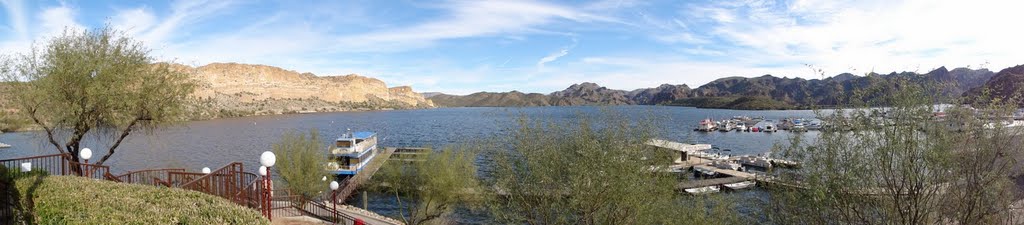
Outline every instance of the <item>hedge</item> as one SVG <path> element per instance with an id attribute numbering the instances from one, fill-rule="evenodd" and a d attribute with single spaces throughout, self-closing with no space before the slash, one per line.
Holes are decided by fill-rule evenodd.
<path id="1" fill-rule="evenodd" d="M 251 224 L 270 224 L 257 210 L 247 208 L 218 197 L 184 189 L 166 188 L 144 185 L 119 183 L 72 176 L 56 176 L 34 175 L 20 178 L 15 181 L 21 203 L 22 219 L 31 224 Z"/>

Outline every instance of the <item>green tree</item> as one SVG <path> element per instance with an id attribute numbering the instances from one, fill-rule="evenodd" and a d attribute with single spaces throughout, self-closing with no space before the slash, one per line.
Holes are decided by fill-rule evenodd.
<path id="1" fill-rule="evenodd" d="M 732 217 L 729 202 L 708 198 L 678 196 L 675 174 L 655 172 L 657 166 L 668 165 L 676 155 L 644 144 L 657 134 L 652 117 L 631 121 L 625 116 L 606 111 L 599 116 L 579 115 L 564 123 L 550 122 L 522 117 L 518 122 L 519 127 L 499 143 L 490 160 L 495 165 L 492 171 L 494 194 L 489 206 L 495 219 L 502 223 L 537 224 L 714 224 L 739 222 Z"/>
<path id="2" fill-rule="evenodd" d="M 1013 109 L 1007 105 L 988 105 L 979 110 L 954 104 L 945 109 L 946 117 L 934 117 L 941 94 L 928 86 L 897 83 L 894 89 L 883 90 L 886 95 L 876 101 L 883 101 L 887 108 L 869 109 L 862 105 L 819 115 L 828 124 L 847 126 L 843 129 L 830 129 L 822 132 L 815 140 L 807 141 L 796 135 L 786 147 L 777 149 L 776 154 L 803 162 L 803 169 L 782 174 L 779 185 L 769 189 L 771 199 L 765 210 L 772 222 L 782 224 L 1012 224 L 1015 214 L 1009 211 L 1015 187 L 1010 179 L 1016 160 L 1011 156 L 1018 155 L 1024 150 L 1015 136 L 1020 134 L 1020 130 L 1006 128 L 1000 120 Z"/>
<path id="3" fill-rule="evenodd" d="M 472 149 L 448 147 L 439 152 L 425 154 L 402 161 L 393 161 L 381 169 L 374 177 L 374 188 L 395 196 L 402 220 L 408 224 L 443 224 L 446 217 L 458 207 L 463 206 L 474 206 L 483 199 L 476 173 L 477 168 L 474 162 L 476 155 Z"/>
<path id="4" fill-rule="evenodd" d="M 44 130 L 49 143 L 60 153 L 70 153 L 72 161 L 78 162 L 78 152 L 81 148 L 81 142 L 87 134 L 94 133 L 99 137 L 107 137 L 113 142 L 100 159 L 94 162 L 101 165 L 111 157 L 126 137 L 136 131 L 150 129 L 184 119 L 184 108 L 188 103 L 195 84 L 186 73 L 176 70 L 166 63 L 156 63 L 143 44 L 107 27 L 95 30 L 65 31 L 62 35 L 49 40 L 42 48 L 36 47 L 28 53 L 20 54 L 9 59 L 8 66 L 4 71 L 4 78 L 11 83 L 4 96 L 11 96 L 16 110 Z"/>
<path id="5" fill-rule="evenodd" d="M 273 151 L 279 158 L 276 166 L 281 178 L 292 192 L 306 197 L 306 199 L 311 199 L 323 191 L 327 190 L 327 184 L 321 179 L 328 175 L 325 169 L 327 161 L 317 129 L 311 129 L 308 136 L 300 132 L 286 132 L 279 141 L 273 144 Z"/>

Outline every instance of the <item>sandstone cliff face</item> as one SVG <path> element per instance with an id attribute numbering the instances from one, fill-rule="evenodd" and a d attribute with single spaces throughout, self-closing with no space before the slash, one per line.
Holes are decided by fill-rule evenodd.
<path id="1" fill-rule="evenodd" d="M 196 77 L 204 84 L 197 92 L 197 96 L 208 97 L 218 93 L 230 95 L 243 94 L 249 96 L 240 100 L 248 102 L 271 99 L 318 99 L 329 102 L 366 102 L 372 99 L 378 99 L 386 101 L 395 101 L 414 106 L 420 105 L 429 106 L 434 105 L 418 94 L 414 93 L 410 87 L 400 87 L 397 92 L 389 89 L 384 82 L 377 79 L 352 74 L 341 76 L 331 76 L 319 77 L 310 73 L 300 73 L 271 66 L 228 63 L 214 63 L 196 68 Z"/>
<path id="2" fill-rule="evenodd" d="M 353 110 L 384 109 L 426 108 L 434 107 L 433 102 L 414 92 L 411 87 L 406 86 L 390 88 L 381 80 L 354 74 L 339 76 L 317 76 L 311 73 L 301 73 L 272 66 L 231 63 L 214 63 L 194 68 L 175 64 L 174 68 L 192 74 L 198 85 L 194 94 L 199 100 L 198 109 L 201 118 L 306 112 L 341 111 Z"/>

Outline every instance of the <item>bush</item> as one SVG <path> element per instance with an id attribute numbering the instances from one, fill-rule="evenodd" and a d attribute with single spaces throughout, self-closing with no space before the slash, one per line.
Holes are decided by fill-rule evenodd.
<path id="1" fill-rule="evenodd" d="M 329 174 L 324 169 L 327 162 L 317 130 L 313 129 L 309 131 L 309 136 L 301 132 L 286 132 L 278 142 L 274 143 L 272 147 L 279 159 L 276 167 L 279 172 L 281 178 L 293 193 L 302 195 L 310 199 L 323 191 L 328 190 L 327 183 L 322 181 L 321 178 Z"/>
<path id="2" fill-rule="evenodd" d="M 23 218 L 29 224 L 270 224 L 257 211 L 249 209 L 218 197 L 188 190 L 164 188 L 143 185 L 119 183 L 72 176 L 43 176 L 37 175 L 17 179 L 16 184 L 22 209 L 26 211 Z"/>

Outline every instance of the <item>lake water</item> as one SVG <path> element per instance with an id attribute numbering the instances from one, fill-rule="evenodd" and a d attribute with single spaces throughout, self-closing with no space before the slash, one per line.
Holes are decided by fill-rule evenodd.
<path id="1" fill-rule="evenodd" d="M 816 136 L 815 132 L 793 134 L 788 132 L 769 133 L 717 132 L 705 133 L 691 131 L 703 118 L 726 119 L 735 116 L 763 117 L 776 120 L 791 117 L 813 118 L 814 112 L 807 110 L 777 111 L 749 111 L 660 106 L 613 106 L 609 107 L 541 107 L 519 108 L 447 108 L 415 110 L 298 114 L 221 119 L 205 121 L 193 121 L 153 131 L 149 134 L 135 133 L 117 149 L 117 153 L 106 164 L 112 166 L 112 173 L 119 174 L 129 170 L 148 168 L 181 167 L 196 171 L 204 167 L 217 168 L 231 162 L 244 162 L 247 170 L 255 171 L 259 154 L 271 149 L 271 145 L 286 131 L 307 131 L 312 128 L 319 129 L 322 141 L 332 140 L 349 128 L 355 131 L 367 130 L 379 132 L 380 146 L 431 146 L 438 147 L 505 134 L 516 125 L 516 120 L 521 116 L 557 122 L 571 121 L 582 114 L 597 114 L 603 110 L 611 110 L 635 119 L 647 115 L 660 119 L 657 124 L 662 132 L 659 136 L 664 139 L 682 142 L 692 140 L 698 143 L 708 143 L 724 149 L 732 149 L 731 154 L 758 154 L 768 152 L 773 144 L 786 141 L 790 135 Z M 14 158 L 56 153 L 55 149 L 47 144 L 43 132 L 0 133 L 0 142 L 11 144 L 12 148 L 0 149 L 0 158 Z M 371 195 L 370 210 L 392 216 L 395 212 L 387 197 Z M 92 148 L 97 158 L 101 157 L 109 144 L 94 136 L 87 138 L 84 147 Z"/>

